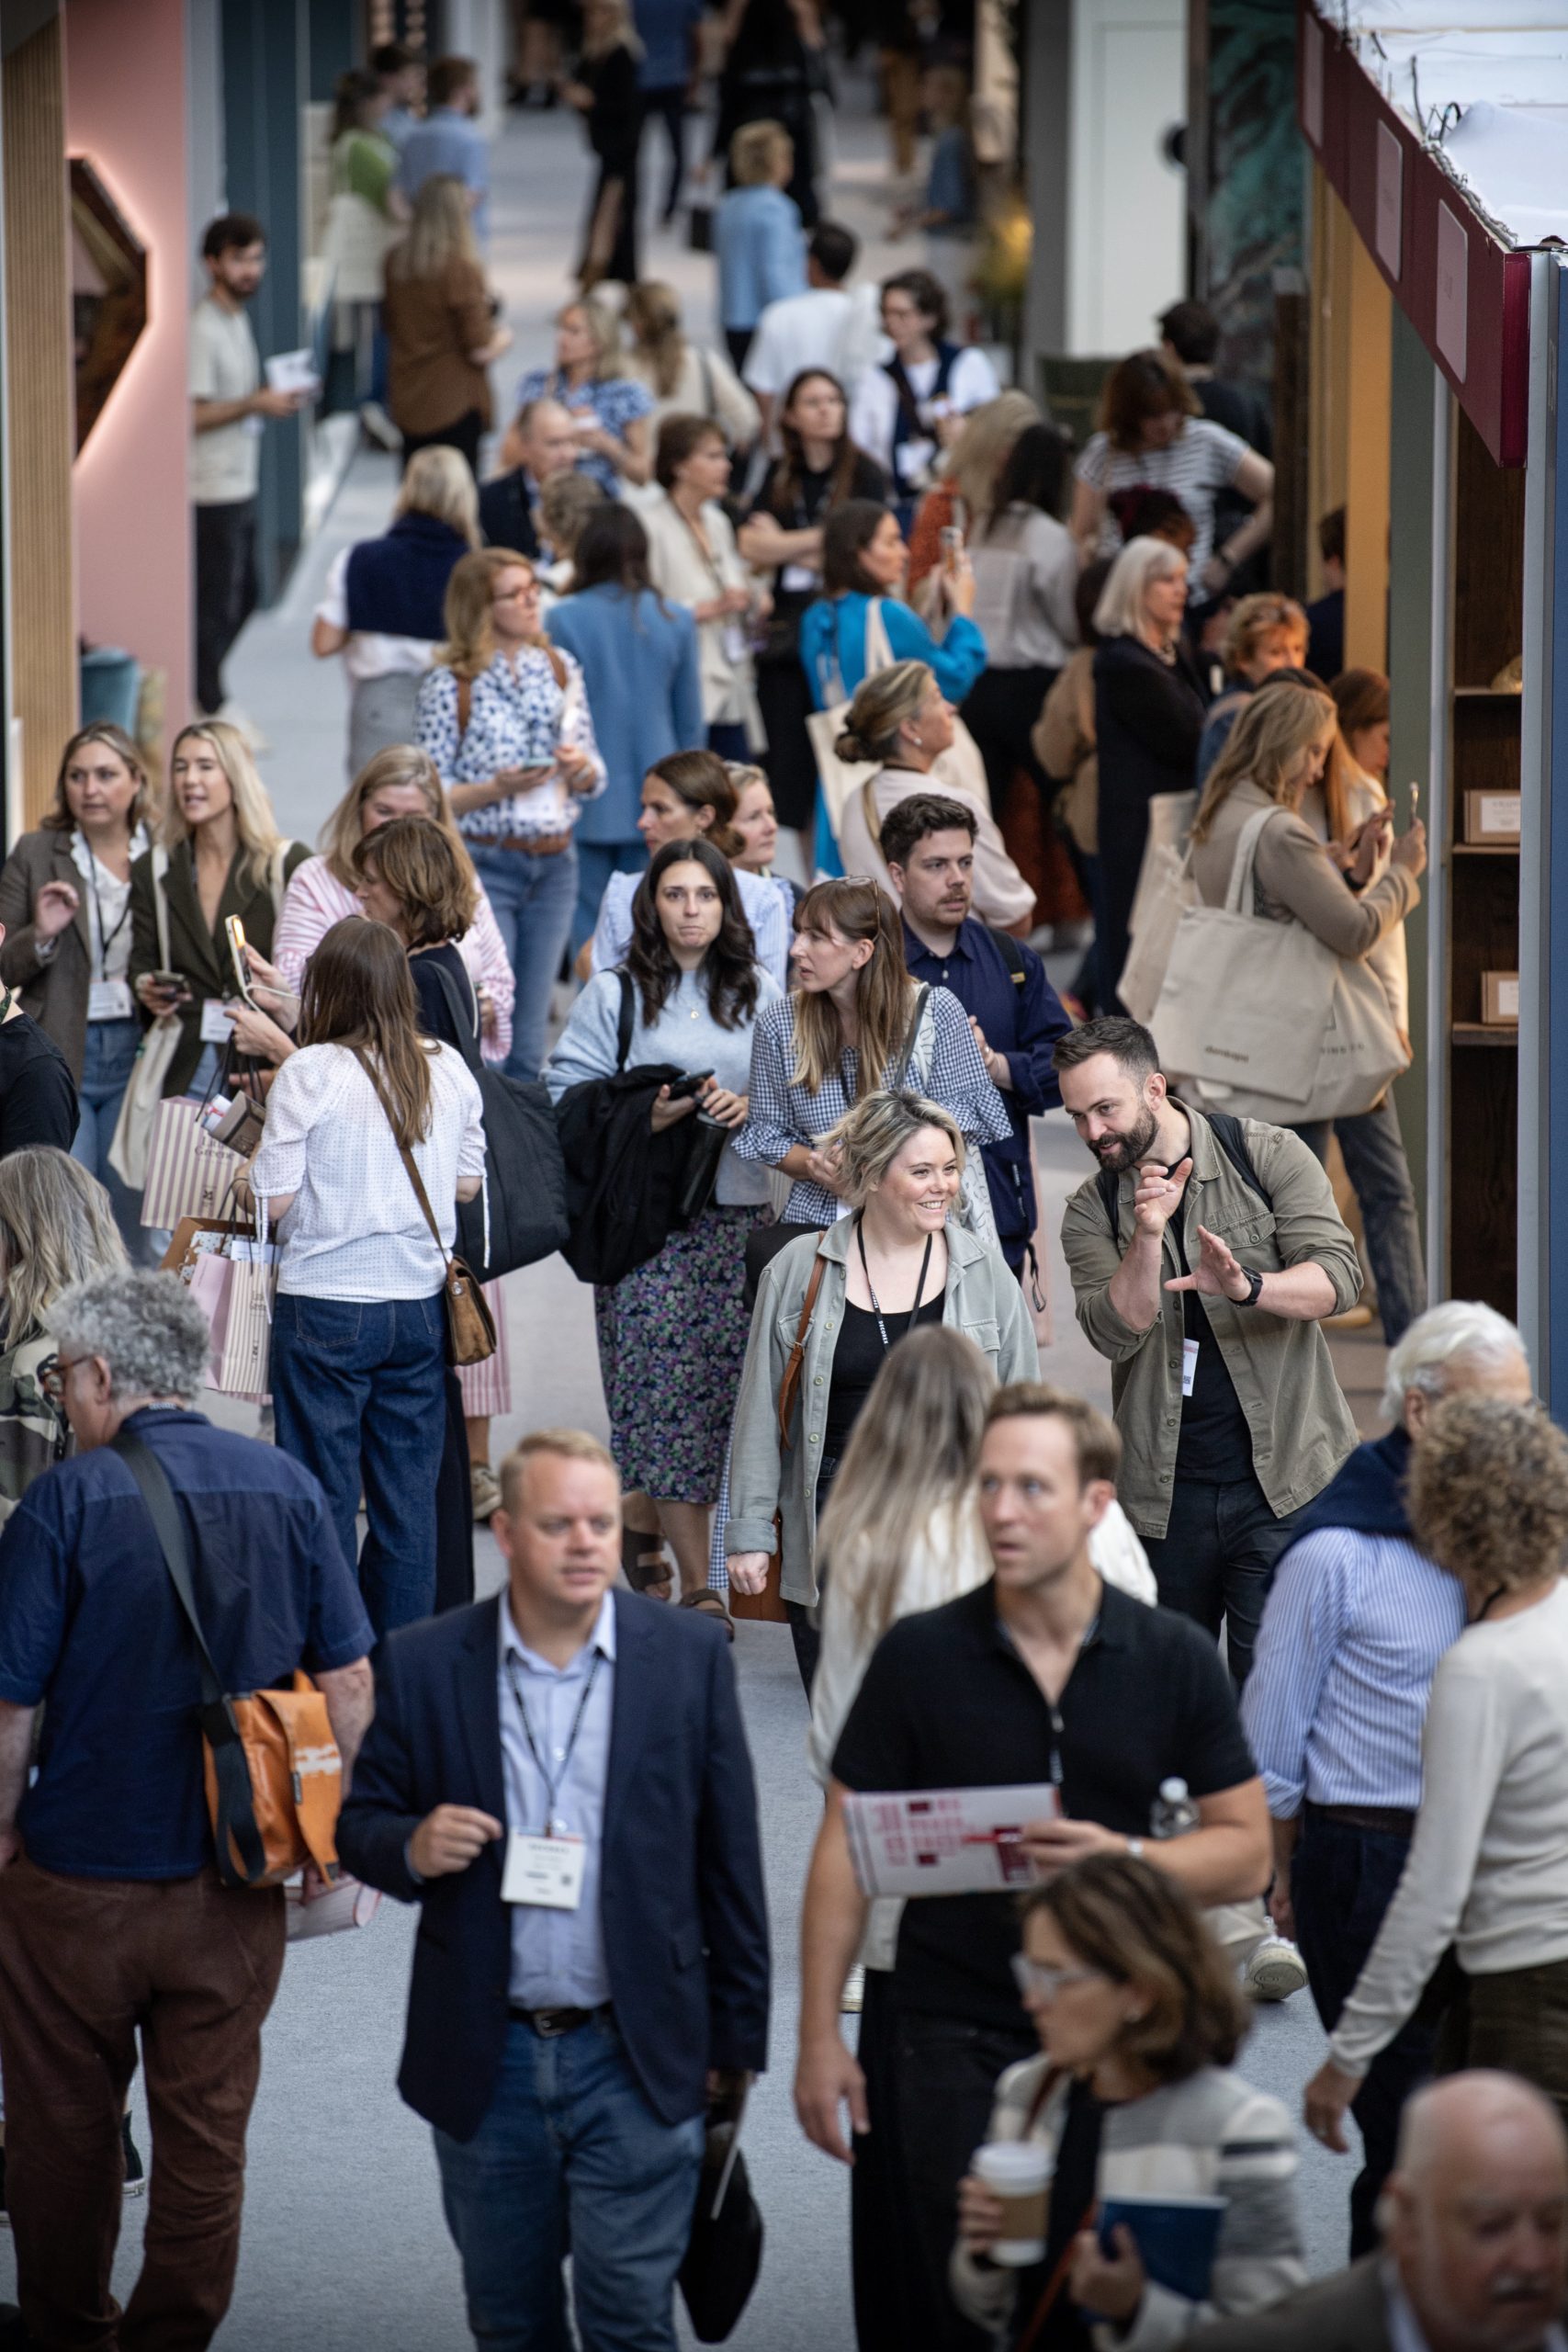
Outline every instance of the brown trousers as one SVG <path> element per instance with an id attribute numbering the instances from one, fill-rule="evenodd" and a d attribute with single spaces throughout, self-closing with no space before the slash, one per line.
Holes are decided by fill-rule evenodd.
<path id="1" fill-rule="evenodd" d="M 21 1856 L 0 1875 L 0 2060 L 6 2103 L 6 2199 L 16 2243 L 20 2307 L 30 2338 L 49 2352 L 198 2352 L 211 2342 L 231 2301 L 239 2249 L 246 2128 L 259 2077 L 262 2026 L 276 1991 L 286 1944 L 282 1891 L 225 1890 L 213 1869 L 177 1882 L 100 1880 L 48 1873 Z M 152 2165 L 142 2271 L 123 2316 L 108 2288 L 121 2216 L 123 2169 L 119 2121 L 137 2060 L 138 2028 L 152 2126 Z"/>
<path id="2" fill-rule="evenodd" d="M 1434 2071 L 1439 2075 L 1473 2068 L 1495 2069 L 1519 2075 L 1551 2098 L 1568 2124 L 1568 1961 L 1560 1961 L 1472 1977 L 1454 1965 L 1451 1996 L 1442 2016 Z"/>

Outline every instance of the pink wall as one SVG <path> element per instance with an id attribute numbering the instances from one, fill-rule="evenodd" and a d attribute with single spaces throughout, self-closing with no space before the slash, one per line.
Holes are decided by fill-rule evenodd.
<path id="1" fill-rule="evenodd" d="M 78 627 L 90 642 L 120 646 L 166 674 L 165 740 L 189 714 L 192 657 L 191 534 L 186 476 L 188 433 L 186 290 L 189 281 L 185 60 L 186 0 L 138 0 L 133 13 L 119 0 L 65 0 L 67 152 L 90 159 L 148 252 L 149 322 L 74 467 Z"/>

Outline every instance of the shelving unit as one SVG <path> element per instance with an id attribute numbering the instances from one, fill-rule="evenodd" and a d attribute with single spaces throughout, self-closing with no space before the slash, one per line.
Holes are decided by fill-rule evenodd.
<path id="1" fill-rule="evenodd" d="M 1442 854 L 1447 861 L 1446 1018 L 1449 1182 L 1447 1247 L 1449 1295 L 1483 1299 L 1510 1317 L 1516 1314 L 1518 1067 L 1517 1031 L 1482 1023 L 1482 973 L 1519 968 L 1519 848 L 1462 841 L 1464 793 L 1520 788 L 1521 696 L 1489 683 L 1520 650 L 1523 608 L 1524 474 L 1496 466 L 1465 412 L 1455 404 L 1449 788 Z"/>

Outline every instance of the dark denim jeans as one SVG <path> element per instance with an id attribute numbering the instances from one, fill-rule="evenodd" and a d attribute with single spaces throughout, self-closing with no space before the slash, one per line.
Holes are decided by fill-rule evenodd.
<path id="1" fill-rule="evenodd" d="M 573 846 L 546 857 L 517 850 L 488 848 L 477 841 L 468 843 L 477 872 L 490 899 L 515 979 L 512 1046 L 503 1068 L 507 1076 L 525 1081 L 536 1080 L 544 1059 L 552 988 L 566 951 L 579 890 L 578 856 Z"/>
<path id="2" fill-rule="evenodd" d="M 1333 1821 L 1309 1806 L 1292 1860 L 1291 1881 L 1298 1942 L 1324 2030 L 1331 2032 L 1367 1959 L 1400 1879 L 1410 1849 L 1405 1838 Z M 1350 2109 L 1363 2139 L 1363 2165 L 1350 2190 L 1351 2260 L 1377 2247 L 1376 2205 L 1394 2158 L 1400 2114 L 1406 2098 L 1432 2073 L 1436 2033 L 1431 2026 L 1410 2023 L 1372 2062 Z"/>
<path id="3" fill-rule="evenodd" d="M 357 1500 L 363 1485 L 368 1527 L 358 1567 L 360 1587 L 378 1640 L 398 1626 L 432 1614 L 436 1590 L 436 1491 L 446 1432 L 445 1306 L 440 1292 L 425 1299 L 350 1302 L 280 1294 L 275 1301 L 271 1373 L 277 1444 L 314 1473 L 323 1487 L 346 1561 L 355 1559 Z"/>
<path id="4" fill-rule="evenodd" d="M 1299 1125 L 1293 1130 L 1322 1162 L 1326 1160 L 1330 1135 L 1337 1135 L 1346 1170 L 1361 1211 L 1369 1259 L 1386 1343 L 1393 1347 L 1428 1302 L 1418 1213 L 1393 1091 L 1376 1109 L 1354 1117 Z"/>
<path id="5" fill-rule="evenodd" d="M 465 2143 L 434 2132 L 446 2222 L 462 2261 L 469 2329 L 485 2352 L 571 2352 L 561 2265 L 572 2256 L 574 2315 L 582 2352 L 677 2352 L 672 2292 L 688 2240 L 705 2138 L 703 2115 L 671 2127 L 654 2115 L 633 2073 L 613 2019 L 602 2015 L 566 2035 L 546 2039 L 513 2018 L 491 2102 L 475 2137 Z"/>
<path id="6" fill-rule="evenodd" d="M 1179 1475 L 1173 1485 L 1170 1516 L 1164 1539 L 1144 1539 L 1162 1604 L 1195 1619 L 1217 1639 L 1224 1622 L 1231 1672 L 1238 1692 L 1250 1670 L 1259 1622 L 1276 1562 L 1293 1536 L 1300 1511 L 1277 1518 L 1255 1476 L 1224 1484 L 1184 1480 Z"/>

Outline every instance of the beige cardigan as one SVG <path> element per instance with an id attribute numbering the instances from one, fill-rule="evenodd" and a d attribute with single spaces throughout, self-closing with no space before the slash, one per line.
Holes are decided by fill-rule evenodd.
<path id="1" fill-rule="evenodd" d="M 1258 914 L 1274 920 L 1296 919 L 1340 956 L 1355 961 L 1364 960 L 1418 903 L 1417 879 L 1404 867 L 1392 865 L 1360 894 L 1353 892 L 1302 816 L 1281 807 L 1259 836 L 1255 872 Z M 1224 905 L 1239 837 L 1250 817 L 1270 805 L 1269 796 L 1249 780 L 1235 786 L 1217 812 L 1206 841 L 1193 845 L 1192 870 L 1201 900 L 1210 906 Z"/>
<path id="2" fill-rule="evenodd" d="M 755 590 L 756 585 L 739 554 L 732 526 L 718 502 L 708 502 L 702 510 L 702 523 L 714 556 L 711 564 L 704 556 L 696 537 L 666 492 L 637 509 L 649 540 L 650 583 L 667 601 L 694 608 L 733 586 Z M 765 749 L 766 740 L 758 707 L 752 655 L 744 643 L 745 619 L 734 617 L 699 622 L 697 635 L 704 718 L 706 723 L 744 723 L 752 752 Z"/>

